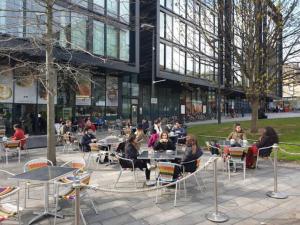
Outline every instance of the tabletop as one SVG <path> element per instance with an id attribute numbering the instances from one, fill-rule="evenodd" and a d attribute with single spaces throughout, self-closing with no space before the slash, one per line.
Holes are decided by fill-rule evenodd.
<path id="1" fill-rule="evenodd" d="M 136 158 L 141 159 L 145 159 L 162 160 L 173 160 L 178 158 L 182 158 L 182 154 L 176 154 L 174 150 L 174 153 L 158 152 L 154 152 L 144 151 Z"/>
<path id="2" fill-rule="evenodd" d="M 50 166 L 41 168 L 33 170 L 32 170 L 15 175 L 9 178 L 11 179 L 26 180 L 42 182 L 47 182 L 55 180 L 67 175 L 77 170 L 78 169 L 67 167 Z"/>

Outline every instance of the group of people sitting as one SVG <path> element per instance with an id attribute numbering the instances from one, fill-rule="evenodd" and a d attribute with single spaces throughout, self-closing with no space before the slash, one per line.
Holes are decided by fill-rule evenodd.
<path id="1" fill-rule="evenodd" d="M 255 168 L 256 161 L 258 153 L 260 157 L 267 157 L 271 155 L 272 149 L 273 144 L 278 143 L 279 139 L 277 134 L 275 130 L 271 127 L 267 127 L 259 129 L 259 134 L 260 136 L 257 142 L 250 146 L 246 154 L 246 164 L 247 168 Z M 243 143 L 247 142 L 246 134 L 239 123 L 236 123 L 234 129 L 227 138 L 230 142 L 231 147 L 238 147 L 243 145 Z"/>
<path id="2" fill-rule="evenodd" d="M 135 167 L 141 170 L 145 170 L 146 182 L 150 180 L 150 170 L 154 167 L 150 165 L 150 160 L 138 159 L 141 142 L 147 140 L 143 130 L 142 126 L 138 126 L 138 127 L 135 133 L 130 135 L 125 145 L 124 157 L 133 161 Z M 170 132 L 161 130 L 160 123 L 156 123 L 153 130 L 151 135 L 148 141 L 148 147 L 156 151 L 164 152 L 168 150 L 176 151 L 176 142 L 170 139 L 169 133 L 174 132 L 179 128 L 179 123 L 175 123 L 174 130 Z M 185 135 L 186 150 L 182 158 L 175 161 L 177 163 L 181 163 L 193 161 L 192 163 L 184 164 L 186 172 L 194 172 L 196 169 L 196 161 L 203 153 L 197 142 L 195 136 L 191 135 Z M 181 168 L 177 168 L 174 174 L 174 178 L 178 177 L 181 172 Z"/>

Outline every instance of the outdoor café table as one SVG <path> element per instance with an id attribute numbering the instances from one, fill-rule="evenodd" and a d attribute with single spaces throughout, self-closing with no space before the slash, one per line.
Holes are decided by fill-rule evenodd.
<path id="1" fill-rule="evenodd" d="M 176 154 L 174 150 L 174 153 L 169 153 L 156 151 L 152 152 L 146 151 L 142 151 L 140 155 L 137 157 L 138 159 L 153 160 L 159 161 L 160 160 L 168 160 L 166 161 L 174 160 L 180 158 L 182 158 L 182 155 L 180 154 Z"/>
<path id="2" fill-rule="evenodd" d="M 12 176 L 10 179 L 15 179 L 26 182 L 30 181 L 31 182 L 43 183 L 44 185 L 44 212 L 40 213 L 29 222 L 28 225 L 32 224 L 37 221 L 47 216 L 55 216 L 55 212 L 50 212 L 49 207 L 49 183 L 64 177 L 73 172 L 77 170 L 73 168 L 66 167 L 48 166 L 49 167 L 45 167 L 37 169 L 32 170 Z M 57 217 L 62 218 L 63 218 L 63 215 L 57 213 Z"/>

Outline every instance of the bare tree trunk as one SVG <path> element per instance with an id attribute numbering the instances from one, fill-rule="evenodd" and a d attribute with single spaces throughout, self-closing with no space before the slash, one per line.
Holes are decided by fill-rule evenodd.
<path id="1" fill-rule="evenodd" d="M 55 110 L 54 99 L 56 91 L 56 74 L 53 68 L 53 47 L 52 43 L 53 37 L 53 31 L 52 27 L 53 21 L 53 0 L 47 0 L 46 7 L 47 7 L 46 12 L 47 20 L 46 43 L 46 85 L 48 90 L 47 93 L 47 150 L 47 159 L 51 161 L 56 165 L 56 150 L 55 131 L 54 122 L 55 114 Z"/>
<path id="2" fill-rule="evenodd" d="M 257 127 L 258 115 L 259 103 L 259 99 L 258 97 L 256 98 L 251 101 L 250 102 L 252 111 L 251 116 L 251 133 L 256 133 L 257 131 Z"/>

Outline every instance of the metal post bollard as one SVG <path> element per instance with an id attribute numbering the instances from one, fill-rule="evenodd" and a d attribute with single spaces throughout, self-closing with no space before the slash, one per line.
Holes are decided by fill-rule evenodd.
<path id="1" fill-rule="evenodd" d="M 267 196 L 271 198 L 280 199 L 285 199 L 289 196 L 284 193 L 280 192 L 278 192 L 278 181 L 277 183 L 278 171 L 277 165 L 278 157 L 278 151 L 279 147 L 278 144 L 274 144 L 273 146 L 274 156 L 274 191 L 270 191 L 266 193 Z"/>
<path id="2" fill-rule="evenodd" d="M 73 224 L 77 225 L 80 225 L 80 180 L 78 179 L 76 179 L 75 184 L 74 182 L 73 186 L 75 189 L 75 223 Z"/>
<path id="3" fill-rule="evenodd" d="M 217 185 L 218 187 L 217 178 L 217 158 L 215 158 L 214 161 L 214 205 L 215 211 L 208 214 L 206 216 L 207 219 L 213 222 L 220 223 L 225 222 L 229 220 L 229 217 L 225 214 L 218 211 L 218 200 L 217 196 L 218 194 Z"/>

